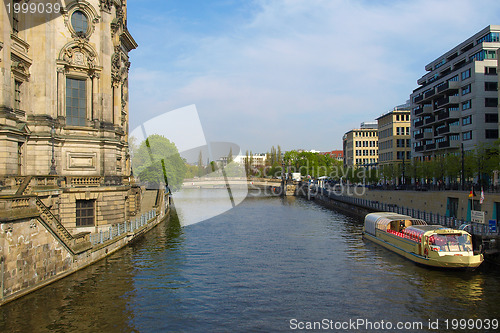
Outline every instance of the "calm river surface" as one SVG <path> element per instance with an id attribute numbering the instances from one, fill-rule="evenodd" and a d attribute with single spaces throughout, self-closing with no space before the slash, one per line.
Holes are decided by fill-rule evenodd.
<path id="1" fill-rule="evenodd" d="M 432 270 L 418 266 L 376 245 L 361 240 L 362 222 L 298 198 L 250 197 L 235 208 L 203 222 L 181 227 L 177 216 L 160 225 L 141 240 L 91 267 L 0 308 L 0 332 L 265 332 L 290 331 L 314 321 L 330 325 L 331 331 L 349 331 L 334 327 L 345 322 L 360 320 L 377 325 L 391 323 L 395 332 L 397 322 L 406 323 L 421 322 L 426 332 L 429 322 L 439 321 L 439 331 L 444 331 L 446 318 L 451 332 L 451 319 L 500 319 L 500 269 L 486 266 L 474 272 L 455 272 Z M 207 190 L 201 196 L 212 197 L 217 190 Z M 192 211 L 203 210 L 200 205 L 193 203 Z M 359 331 L 375 331 L 359 325 Z"/>

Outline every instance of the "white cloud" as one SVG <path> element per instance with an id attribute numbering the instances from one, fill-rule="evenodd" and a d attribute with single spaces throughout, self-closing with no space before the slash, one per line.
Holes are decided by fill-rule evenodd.
<path id="1" fill-rule="evenodd" d="M 232 27 L 228 33 L 201 37 L 183 34 L 177 39 L 175 35 L 166 34 L 166 45 L 160 44 L 155 52 L 167 54 L 168 63 L 156 62 L 154 70 L 142 61 L 131 71 L 132 108 L 145 108 L 149 111 L 137 119 L 142 122 L 157 113 L 196 103 L 208 140 L 234 141 L 245 149 L 264 152 L 272 145 L 280 144 L 286 149 L 302 147 L 325 150 L 340 148 L 342 134 L 361 122 L 372 120 L 395 105 L 405 102 L 416 85 L 416 80 L 422 75 L 426 64 L 497 19 L 500 6 L 496 1 L 484 1 L 480 7 L 466 0 L 452 1 L 385 1 L 381 4 L 374 1 L 326 1 L 275 0 L 255 2 L 259 9 L 251 20 Z M 178 45 L 180 57 L 175 57 L 168 52 L 175 52 Z"/>

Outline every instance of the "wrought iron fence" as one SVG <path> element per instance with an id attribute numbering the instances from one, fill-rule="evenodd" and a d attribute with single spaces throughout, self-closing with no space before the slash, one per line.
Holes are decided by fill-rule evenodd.
<path id="1" fill-rule="evenodd" d="M 473 234 L 484 236 L 489 235 L 500 235 L 499 228 L 494 231 L 491 230 L 488 224 L 473 222 L 448 216 L 433 213 L 422 210 L 400 206 L 367 199 L 360 198 L 353 196 L 349 196 L 330 191 L 324 188 L 316 189 L 317 193 L 338 201 L 363 207 L 378 211 L 384 211 L 393 212 L 424 220 L 430 224 L 437 224 L 452 228 L 458 229 L 461 228 Z"/>
<path id="2" fill-rule="evenodd" d="M 151 211 L 145 213 L 133 220 L 115 224 L 110 226 L 107 230 L 102 230 L 96 233 L 92 233 L 89 235 L 91 244 L 94 245 L 100 244 L 119 236 L 125 233 L 132 232 L 144 226 L 150 222 L 156 217 L 156 209 L 152 209 Z"/>

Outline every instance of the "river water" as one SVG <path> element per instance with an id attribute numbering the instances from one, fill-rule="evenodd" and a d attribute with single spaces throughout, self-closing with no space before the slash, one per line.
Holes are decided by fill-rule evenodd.
<path id="1" fill-rule="evenodd" d="M 441 271 L 420 267 L 376 245 L 361 239 L 362 221 L 340 214 L 299 198 L 250 197 L 234 209 L 199 223 L 183 226 L 183 212 L 160 225 L 138 242 L 90 267 L 23 298 L 0 307 L 0 332 L 261 332 L 298 331 L 309 326 L 337 331 L 390 331 L 401 331 L 396 325 L 404 325 L 412 331 L 445 331 L 447 319 L 449 331 L 456 319 L 475 319 L 474 325 L 489 323 L 485 319 L 500 319 L 500 269 L 486 265 L 473 272 Z M 190 211 L 206 211 L 194 201 Z M 207 190 L 202 195 L 209 199 L 217 190 Z M 429 330 L 429 322 L 438 326 L 439 330 Z"/>

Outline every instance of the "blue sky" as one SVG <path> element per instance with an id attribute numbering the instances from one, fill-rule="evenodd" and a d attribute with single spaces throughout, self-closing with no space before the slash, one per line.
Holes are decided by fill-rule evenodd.
<path id="1" fill-rule="evenodd" d="M 131 52 L 130 89 L 130 129 L 156 116 L 195 103 L 207 141 L 226 141 L 238 144 L 244 151 L 265 152 L 278 145 L 287 150 L 302 148 L 326 151 L 342 148 L 342 134 L 365 121 L 371 121 L 407 100 L 412 90 L 417 87 L 416 80 L 425 73 L 424 66 L 478 31 L 491 24 L 500 24 L 500 0 L 473 1 L 457 0 L 388 0 L 380 1 L 358 0 L 197 0 L 128 0 L 128 28 L 140 47 Z"/>

